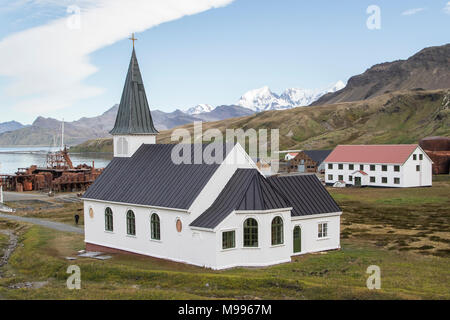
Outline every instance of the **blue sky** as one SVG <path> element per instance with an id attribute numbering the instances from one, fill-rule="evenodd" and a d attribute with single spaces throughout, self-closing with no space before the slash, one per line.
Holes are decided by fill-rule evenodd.
<path id="1" fill-rule="evenodd" d="M 448 43 L 450 26 L 450 1 L 376 1 L 354 0 L 340 1 L 260 0 L 216 0 L 220 7 L 215 8 L 214 0 L 185 0 L 179 12 L 198 13 L 180 17 L 169 14 L 160 15 L 137 0 L 134 7 L 131 1 L 109 0 L 117 2 L 117 7 L 125 13 L 123 18 L 97 19 L 105 24 L 82 26 L 87 32 L 67 43 L 65 36 L 57 35 L 53 38 L 39 27 L 60 19 L 67 19 L 67 6 L 76 3 L 82 10 L 80 17 L 97 5 L 93 0 L 68 1 L 64 0 L 26 0 L 8 1 L 0 0 L 0 113 L 0 122 L 12 120 L 30 123 L 39 115 L 75 120 L 81 117 L 98 115 L 119 101 L 131 52 L 131 44 L 126 35 L 131 31 L 137 31 L 136 50 L 151 108 L 166 111 L 188 108 L 200 103 L 216 105 L 235 103 L 244 92 L 266 85 L 278 93 L 289 87 L 321 88 L 363 72 L 373 64 L 406 58 L 425 47 Z M 379 5 L 381 12 L 381 30 L 369 30 L 365 24 L 369 15 L 365 12 L 369 5 Z M 112 12 L 100 9 L 96 15 Z M 164 23 L 148 23 L 153 19 Z"/>

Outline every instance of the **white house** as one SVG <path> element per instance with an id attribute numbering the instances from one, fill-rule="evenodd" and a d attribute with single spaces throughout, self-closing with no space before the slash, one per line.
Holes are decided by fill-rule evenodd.
<path id="1" fill-rule="evenodd" d="M 339 181 L 349 186 L 400 187 L 423 187 L 432 185 L 432 161 L 419 145 L 415 144 L 405 145 L 338 145 L 329 155 L 325 160 L 325 181 L 329 186 Z"/>
<path id="2" fill-rule="evenodd" d="M 288 161 L 289 161 L 295 158 L 298 154 L 298 152 L 290 152 L 285 155 L 285 160 Z"/>
<path id="3" fill-rule="evenodd" d="M 341 210 L 315 175 L 265 178 L 239 144 L 156 144 L 157 131 L 154 127 L 134 49 L 130 64 L 114 128 L 111 132 L 114 137 L 114 158 L 84 195 L 85 241 L 87 250 L 110 252 L 128 252 L 217 269 L 222 269 L 237 266 L 265 266 L 290 261 L 292 255 L 340 248 L 340 220 Z M 173 160 L 181 155 L 190 161 L 181 162 Z M 200 154 L 201 161 L 195 158 Z M 220 160 L 218 154 L 224 155 Z"/>

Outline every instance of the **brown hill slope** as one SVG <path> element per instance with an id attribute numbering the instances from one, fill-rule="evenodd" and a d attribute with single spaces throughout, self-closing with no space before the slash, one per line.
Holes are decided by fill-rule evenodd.
<path id="1" fill-rule="evenodd" d="M 286 149 L 290 148 L 319 149 L 333 148 L 338 144 L 373 143 L 417 143 L 420 138 L 433 135 L 450 136 L 450 90 L 445 90 L 424 91 L 417 91 L 405 91 L 385 94 L 375 98 L 363 101 L 339 103 L 311 108 L 300 107 L 287 110 L 262 112 L 251 116 L 204 123 L 202 129 L 216 128 L 223 132 L 228 128 L 257 129 L 280 129 L 280 149 Z M 111 141 L 105 140 L 101 143 L 89 141 L 73 149 L 73 151 L 96 151 L 100 148 L 112 151 Z M 157 138 L 158 143 L 171 143 L 171 136 L 172 130 L 161 131 Z M 184 128 L 192 131 L 192 125 L 186 125 L 178 128 Z M 101 146 L 109 142 L 109 149 Z"/>
<path id="2" fill-rule="evenodd" d="M 325 95 L 311 105 L 320 105 L 369 99 L 387 93 L 402 90 L 410 90 L 418 88 L 429 90 L 450 88 L 450 43 L 446 45 L 426 48 L 406 60 L 401 60 L 379 64 L 375 65 L 362 74 L 351 77 L 348 82 L 345 88 L 336 92 Z"/>

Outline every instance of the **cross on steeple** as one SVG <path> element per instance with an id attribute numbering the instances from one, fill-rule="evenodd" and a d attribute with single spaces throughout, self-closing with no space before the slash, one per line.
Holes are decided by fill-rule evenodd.
<path id="1" fill-rule="evenodd" d="M 133 41 L 133 47 L 134 49 L 134 44 L 136 40 L 139 40 L 134 37 L 134 33 L 132 33 L 131 38 L 128 39 Z"/>

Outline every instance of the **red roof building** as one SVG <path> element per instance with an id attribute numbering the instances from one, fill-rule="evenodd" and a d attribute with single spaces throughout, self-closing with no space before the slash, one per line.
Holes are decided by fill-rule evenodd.
<path id="1" fill-rule="evenodd" d="M 347 186 L 402 187 L 420 187 L 432 185 L 432 162 L 428 155 L 424 152 L 418 144 L 405 144 L 401 145 L 338 145 L 329 155 L 324 161 L 325 167 L 325 182 L 329 185 L 344 181 Z"/>
<path id="2" fill-rule="evenodd" d="M 403 164 L 418 146 L 417 144 L 404 144 L 400 145 L 338 145 L 323 162 L 357 163 L 368 163 L 391 164 Z"/>

